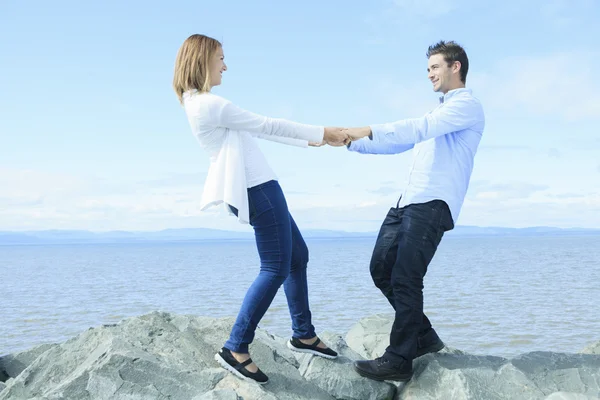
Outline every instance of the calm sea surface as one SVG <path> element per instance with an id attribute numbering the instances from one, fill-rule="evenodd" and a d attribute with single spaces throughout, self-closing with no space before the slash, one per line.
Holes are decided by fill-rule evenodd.
<path id="1" fill-rule="evenodd" d="M 25 246 L 0 246 L 0 355 L 19 351 L 44 343 L 61 342 L 82 332 L 88 328 L 157 310 L 185 314 L 212 316 L 235 316 L 246 290 L 258 272 L 258 256 L 253 241 L 224 241 L 220 242 L 173 244 L 116 244 Z M 425 282 L 425 310 L 443 340 L 450 346 L 476 354 L 488 354 L 508 357 L 534 350 L 577 352 L 587 345 L 600 340 L 600 236 L 480 237 L 467 238 L 446 236 L 428 270 Z M 379 313 L 391 314 L 391 308 L 381 293 L 373 286 L 368 269 L 374 238 L 357 239 L 307 240 L 311 254 L 309 266 L 309 290 L 314 322 L 318 332 L 326 330 L 344 335 L 360 318 Z M 260 326 L 284 338 L 290 334 L 290 320 L 282 288 Z"/>

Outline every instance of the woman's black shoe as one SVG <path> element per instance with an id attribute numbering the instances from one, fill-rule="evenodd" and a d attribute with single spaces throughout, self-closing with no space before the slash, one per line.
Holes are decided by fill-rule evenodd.
<path id="1" fill-rule="evenodd" d="M 223 348 L 213 358 L 225 369 L 242 379 L 256 382 L 260 384 L 264 384 L 268 382 L 268 378 L 259 368 L 257 372 L 250 372 L 245 367 L 253 362 L 251 358 L 241 363 L 235 359 L 230 350 Z"/>
<path id="2" fill-rule="evenodd" d="M 327 348 L 319 348 L 318 345 L 321 341 L 318 337 L 315 342 L 309 345 L 302 343 L 299 339 L 295 338 L 291 338 L 287 343 L 287 347 L 293 351 L 312 354 L 323 357 L 329 359 L 335 359 L 338 354 L 331 349 Z"/>

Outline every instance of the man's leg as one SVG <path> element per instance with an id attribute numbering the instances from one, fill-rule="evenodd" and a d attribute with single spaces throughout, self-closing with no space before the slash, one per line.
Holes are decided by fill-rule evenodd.
<path id="1" fill-rule="evenodd" d="M 370 265 L 370 272 L 375 286 L 380 289 L 383 294 L 395 309 L 395 303 L 393 289 L 391 279 L 393 266 L 396 260 L 398 245 L 398 239 L 401 229 L 401 212 L 404 210 L 397 208 L 391 208 L 385 218 L 381 226 L 372 255 Z"/>
<path id="2" fill-rule="evenodd" d="M 393 361 L 400 361 L 405 360 L 411 362 L 416 356 L 419 331 L 423 323 L 423 281 L 427 268 L 435 253 L 445 230 L 445 203 L 438 201 L 421 204 L 414 204 L 407 207 L 405 211 L 398 244 L 398 255 L 392 271 L 392 283 L 396 305 L 396 314 L 390 337 L 390 345 L 386 350 L 385 356 Z"/>
<path id="3" fill-rule="evenodd" d="M 398 251 L 391 277 L 396 314 L 390 337 L 390 344 L 382 358 L 372 361 L 360 361 L 355 364 L 356 370 L 362 375 L 374 379 L 385 379 L 408 380 L 412 375 L 412 361 L 417 355 L 418 336 L 424 321 L 423 306 L 423 281 L 427 268 L 448 225 L 449 210 L 444 202 L 438 200 L 422 204 L 415 204 L 405 207 L 403 212 L 398 239 Z"/>
<path id="4" fill-rule="evenodd" d="M 401 220 L 404 209 L 396 207 L 390 209 L 380 228 L 371 259 L 370 266 L 371 275 L 374 283 L 381 291 L 395 310 L 396 308 L 392 284 L 392 271 L 398 256 L 398 247 L 399 237 L 402 230 Z M 441 350 L 444 346 L 444 344 L 433 329 L 431 323 L 424 313 L 419 333 L 417 356 Z"/>

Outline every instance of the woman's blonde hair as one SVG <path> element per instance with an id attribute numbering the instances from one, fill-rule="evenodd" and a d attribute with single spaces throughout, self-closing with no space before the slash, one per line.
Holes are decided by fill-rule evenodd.
<path id="1" fill-rule="evenodd" d="M 179 49 L 176 59 L 174 72 L 173 87 L 181 103 L 183 102 L 182 97 L 184 92 L 195 89 L 201 92 L 209 92 L 211 79 L 209 67 L 210 61 L 218 49 L 222 46 L 220 42 L 210 37 L 199 34 L 194 34 L 187 38 Z"/>

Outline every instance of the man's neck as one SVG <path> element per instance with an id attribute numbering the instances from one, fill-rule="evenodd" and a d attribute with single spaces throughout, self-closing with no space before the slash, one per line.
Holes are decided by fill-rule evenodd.
<path id="1" fill-rule="evenodd" d="M 462 88 L 465 88 L 465 84 L 463 82 L 452 87 L 442 94 L 444 94 L 444 95 L 448 93 L 450 91 Z"/>

